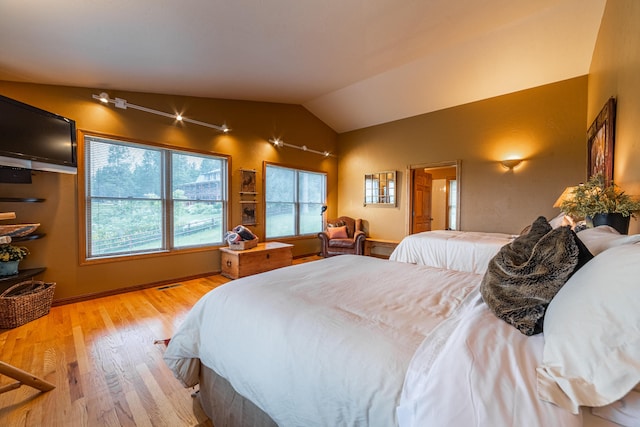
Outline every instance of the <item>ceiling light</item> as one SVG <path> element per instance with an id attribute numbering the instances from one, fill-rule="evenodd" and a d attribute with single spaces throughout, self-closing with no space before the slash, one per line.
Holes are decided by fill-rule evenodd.
<path id="1" fill-rule="evenodd" d="M 115 98 L 115 102 L 114 103 L 117 108 L 123 109 L 127 109 L 127 105 L 128 105 L 126 100 L 121 98 Z"/>
<path id="2" fill-rule="evenodd" d="M 92 98 L 104 103 L 112 103 L 118 108 L 125 109 L 129 108 L 174 119 L 179 121 L 186 122 L 215 129 L 224 133 L 228 133 L 230 129 L 226 124 L 220 125 L 212 124 L 191 119 L 184 117 L 180 114 L 172 114 L 138 105 L 128 103 L 127 100 L 120 98 L 111 99 L 106 92 L 103 92 L 99 95 L 92 95 Z"/>

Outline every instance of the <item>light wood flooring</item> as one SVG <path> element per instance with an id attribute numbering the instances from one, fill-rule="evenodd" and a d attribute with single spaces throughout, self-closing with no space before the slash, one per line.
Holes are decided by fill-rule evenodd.
<path id="1" fill-rule="evenodd" d="M 26 386 L 0 394 L 0 426 L 171 426 L 212 426 L 196 399 L 191 397 L 192 389 L 184 389 L 162 360 L 164 346 L 153 341 L 171 337 L 195 302 L 205 293 L 229 280 L 219 275 L 199 279 L 65 305 L 53 307 L 48 315 L 13 329 L 0 331 L 0 360 L 41 378 L 55 385 L 56 389 L 44 393 Z M 16 381 L 0 375 L 0 388 Z M 317 259 L 316 256 L 293 261 L 297 263 Z"/>

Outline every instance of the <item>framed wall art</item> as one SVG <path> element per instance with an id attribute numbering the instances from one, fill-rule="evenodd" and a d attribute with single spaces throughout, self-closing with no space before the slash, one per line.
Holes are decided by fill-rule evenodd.
<path id="1" fill-rule="evenodd" d="M 587 131 L 587 147 L 588 153 L 587 178 L 597 174 L 602 174 L 606 182 L 610 182 L 613 178 L 614 147 L 615 131 L 616 101 L 612 96 L 607 102 Z"/>
<path id="2" fill-rule="evenodd" d="M 256 170 L 241 169 L 241 188 L 240 192 L 243 193 L 256 194 Z"/>
<path id="3" fill-rule="evenodd" d="M 257 203 L 254 201 L 241 201 L 240 203 L 242 211 L 242 218 L 241 225 L 257 225 L 256 214 Z"/>

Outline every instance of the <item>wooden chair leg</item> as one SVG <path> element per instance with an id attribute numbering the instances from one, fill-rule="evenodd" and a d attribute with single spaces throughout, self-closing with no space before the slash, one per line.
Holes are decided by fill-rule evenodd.
<path id="1" fill-rule="evenodd" d="M 49 391 L 55 388 L 54 385 L 40 378 L 6 363 L 0 361 L 0 374 L 16 379 L 18 382 L 7 385 L 0 388 L 0 394 L 18 388 L 22 385 L 26 385 L 37 389 L 44 392 Z"/>

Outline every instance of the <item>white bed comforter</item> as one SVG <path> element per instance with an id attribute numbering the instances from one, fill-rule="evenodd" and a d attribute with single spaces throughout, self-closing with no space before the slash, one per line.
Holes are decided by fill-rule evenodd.
<path id="1" fill-rule="evenodd" d="M 390 256 L 390 260 L 482 274 L 486 271 L 489 262 L 502 246 L 512 242 L 516 236 L 510 234 L 466 231 L 434 230 L 406 236 L 398 245 Z"/>
<path id="2" fill-rule="evenodd" d="M 429 339 L 425 340 L 416 353 L 408 369 L 398 413 L 401 427 L 442 427 L 459 426 L 472 427 L 499 426 L 538 427 L 544 426 L 575 427 L 584 425 L 582 415 L 576 415 L 538 398 L 536 390 L 536 368 L 541 363 L 544 341 L 543 334 L 528 337 L 494 315 L 482 300 L 478 291 L 474 291 L 457 314 L 439 326 Z M 612 425 L 587 413 L 591 425 Z M 446 341 L 446 345 L 433 345 L 439 341 Z"/>
<path id="3" fill-rule="evenodd" d="M 168 365 L 185 384 L 191 385 L 198 370 L 189 370 L 198 360 L 227 379 L 238 392 L 252 401 L 281 426 L 397 426 L 396 411 L 409 362 L 420 344 L 435 327 L 454 313 L 468 294 L 479 285 L 480 275 L 386 261 L 368 257 L 345 255 L 276 270 L 233 281 L 211 291 L 197 303 L 170 342 L 164 357 Z"/>

